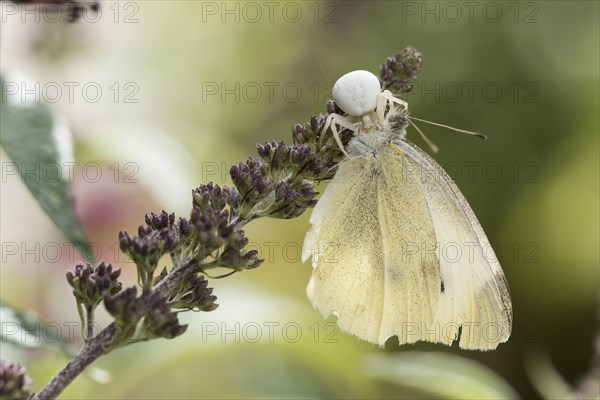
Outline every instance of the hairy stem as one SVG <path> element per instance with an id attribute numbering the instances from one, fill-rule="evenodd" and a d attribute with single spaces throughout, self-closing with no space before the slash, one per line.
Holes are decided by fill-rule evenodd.
<path id="1" fill-rule="evenodd" d="M 112 323 L 102 331 L 99 335 L 85 343 L 80 352 L 37 394 L 33 397 L 36 400 L 54 399 L 80 374 L 91 364 L 102 355 L 110 352 L 114 339 L 117 335 L 118 328 L 116 323 Z"/>
<path id="2" fill-rule="evenodd" d="M 194 259 L 187 259 L 177 266 L 162 280 L 155 285 L 152 290 L 154 292 L 158 292 L 164 295 L 166 293 L 170 291 L 174 287 L 186 278 L 189 274 L 193 272 L 193 267 L 196 263 Z"/>
<path id="3" fill-rule="evenodd" d="M 120 338 L 118 325 L 114 322 L 105 328 L 95 337 L 88 336 L 88 340 L 77 355 L 38 393 L 32 399 L 39 400 L 54 399 L 79 375 L 91 364 L 101 356 L 109 353 Z M 161 281 L 151 290 L 157 292 L 164 294 L 182 281 L 194 271 L 195 260 L 188 259 L 177 266 Z"/>

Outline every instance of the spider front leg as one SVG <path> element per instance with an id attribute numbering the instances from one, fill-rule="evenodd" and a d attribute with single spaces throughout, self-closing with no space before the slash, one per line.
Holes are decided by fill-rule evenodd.
<path id="1" fill-rule="evenodd" d="M 339 136 L 339 131 L 337 130 L 337 126 L 356 132 L 359 129 L 360 123 L 355 122 L 354 120 L 348 117 L 333 113 L 327 117 L 324 127 L 321 132 L 320 143 L 328 128 L 331 128 L 332 133 L 335 140 L 338 146 L 343 153 L 345 155 L 350 158 L 349 154 L 346 152 Z"/>
<path id="2" fill-rule="evenodd" d="M 380 125 L 384 121 L 385 113 L 388 103 L 392 108 L 393 104 L 397 104 L 406 109 L 407 107 L 407 103 L 401 99 L 395 97 L 389 90 L 385 90 L 378 94 L 377 100 L 376 111 Z"/>

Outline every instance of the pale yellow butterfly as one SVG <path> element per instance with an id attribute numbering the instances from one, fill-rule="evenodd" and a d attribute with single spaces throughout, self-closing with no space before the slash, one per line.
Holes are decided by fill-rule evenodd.
<path id="1" fill-rule="evenodd" d="M 458 339 L 460 348 L 474 350 L 492 350 L 511 336 L 512 308 L 508 286 L 498 260 L 477 218 L 454 182 L 432 158 L 405 138 L 409 120 L 407 103 L 382 90 L 377 77 L 368 71 L 353 71 L 340 78 L 334 86 L 333 99 L 347 115 L 330 114 L 322 132 L 331 129 L 338 144 L 348 158 L 340 163 L 333 180 L 323 193 L 309 219 L 312 226 L 304 239 L 303 260 L 312 259 L 313 272 L 306 291 L 314 306 L 326 317 L 335 315 L 340 329 L 369 342 L 383 346 L 390 337 L 397 336 L 400 344 L 428 341 L 450 345 Z M 352 130 L 355 134 L 345 149 L 339 138 L 339 128 Z"/>

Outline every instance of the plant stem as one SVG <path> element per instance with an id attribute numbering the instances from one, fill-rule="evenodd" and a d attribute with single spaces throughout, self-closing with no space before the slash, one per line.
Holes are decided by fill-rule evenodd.
<path id="1" fill-rule="evenodd" d="M 87 341 L 91 340 L 93 337 L 94 310 L 93 310 L 91 306 L 87 305 L 89 306 L 86 306 L 86 317 L 87 331 L 85 339 Z"/>
<path id="2" fill-rule="evenodd" d="M 37 394 L 33 398 L 34 400 L 51 399 L 55 398 L 82 372 L 99 357 L 110 352 L 114 339 L 117 335 L 118 328 L 116 323 L 112 323 L 102 331 L 99 335 L 85 343 L 80 352 Z"/>
<path id="3" fill-rule="evenodd" d="M 95 337 L 89 338 L 80 351 L 42 390 L 33 397 L 34 400 L 39 400 L 54 399 L 80 374 L 91 364 L 102 355 L 107 354 L 112 350 L 119 338 L 119 327 L 114 321 L 104 329 Z M 157 292 L 164 294 L 186 278 L 189 274 L 194 273 L 195 260 L 188 259 L 177 266 L 161 281 L 151 290 Z"/>
<path id="4" fill-rule="evenodd" d="M 195 264 L 195 259 L 187 259 L 177 266 L 162 280 L 155 285 L 152 290 L 154 292 L 158 292 L 164 295 L 166 293 L 180 282 L 184 280 L 189 274 L 193 272 L 193 268 L 192 268 Z"/>

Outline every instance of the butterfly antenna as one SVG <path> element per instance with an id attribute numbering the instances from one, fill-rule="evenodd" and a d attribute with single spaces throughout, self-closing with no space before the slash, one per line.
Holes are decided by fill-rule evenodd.
<path id="1" fill-rule="evenodd" d="M 409 123 L 417 130 L 420 135 L 430 148 L 432 152 L 437 154 L 440 148 L 436 145 L 430 140 L 427 137 L 421 129 L 415 124 L 411 121 L 412 117 L 408 119 Z"/>
<path id="2" fill-rule="evenodd" d="M 411 116 L 410 119 L 413 119 L 418 121 L 423 122 L 436 126 L 445 128 L 451 130 L 469 135 L 475 136 L 483 139 L 487 139 L 486 135 L 482 133 L 455 128 L 450 126 L 421 119 L 414 117 Z"/>

